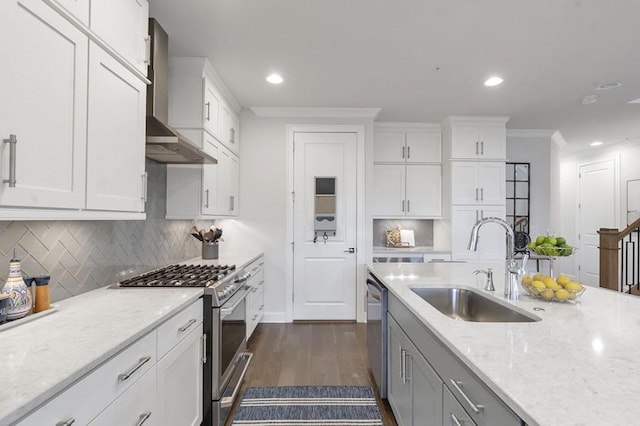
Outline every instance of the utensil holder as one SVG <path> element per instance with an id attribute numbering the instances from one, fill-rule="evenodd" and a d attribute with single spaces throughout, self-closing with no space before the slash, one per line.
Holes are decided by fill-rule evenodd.
<path id="1" fill-rule="evenodd" d="M 216 242 L 203 242 L 202 245 L 202 259 L 218 259 L 219 253 L 218 243 Z"/>

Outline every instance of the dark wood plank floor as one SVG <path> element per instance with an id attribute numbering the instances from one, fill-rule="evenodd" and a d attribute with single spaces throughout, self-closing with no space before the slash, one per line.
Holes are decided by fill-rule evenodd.
<path id="1" fill-rule="evenodd" d="M 366 325 L 353 322 L 298 322 L 283 324 L 259 324 L 249 342 L 247 349 L 255 355 L 245 377 L 244 387 L 255 386 L 322 385 L 374 386 L 368 370 L 366 342 Z M 385 425 L 397 425 L 387 401 L 382 401 L 376 393 Z"/>

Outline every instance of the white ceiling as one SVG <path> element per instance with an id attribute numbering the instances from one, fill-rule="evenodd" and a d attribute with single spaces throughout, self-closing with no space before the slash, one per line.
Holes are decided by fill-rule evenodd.
<path id="1" fill-rule="evenodd" d="M 573 149 L 580 149 L 595 139 L 608 143 L 640 139 L 640 104 L 627 103 L 640 96 L 640 4 L 637 0 L 298 0 L 150 0 L 150 14 L 158 19 L 170 36 L 170 54 L 176 56 L 207 56 L 242 106 L 381 107 L 380 121 L 422 121 L 437 122 L 449 115 L 511 115 L 508 127 L 520 129 L 559 129 Z M 272 70 L 281 73 L 286 81 L 278 87 L 266 83 L 265 78 Z M 500 87 L 486 88 L 482 82 L 492 74 L 501 75 L 505 81 Z M 622 88 L 599 92 L 595 86 L 612 81 L 623 82 Z M 600 94 L 598 103 L 583 106 L 581 100 L 587 94 Z"/>

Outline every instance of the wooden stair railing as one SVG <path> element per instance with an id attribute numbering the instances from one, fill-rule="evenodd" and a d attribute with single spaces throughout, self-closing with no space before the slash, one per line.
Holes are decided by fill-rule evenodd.
<path id="1" fill-rule="evenodd" d="M 607 228 L 601 228 L 598 232 L 600 237 L 599 248 L 600 257 L 599 274 L 599 287 L 620 291 L 624 291 L 620 278 L 619 269 L 619 253 L 621 249 L 621 241 L 635 231 L 640 227 L 640 218 L 621 231 L 617 229 Z M 638 290 L 632 293 L 639 294 Z"/>

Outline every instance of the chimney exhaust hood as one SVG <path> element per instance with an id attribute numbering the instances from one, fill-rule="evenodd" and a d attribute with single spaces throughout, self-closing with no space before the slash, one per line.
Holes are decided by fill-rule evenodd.
<path id="1" fill-rule="evenodd" d="M 149 68 L 148 77 L 152 84 L 147 89 L 146 147 L 146 157 L 161 163 L 178 164 L 216 164 L 217 160 L 177 131 L 168 125 L 168 35 L 154 18 L 149 18 L 149 32 L 151 39 L 151 62 Z"/>

